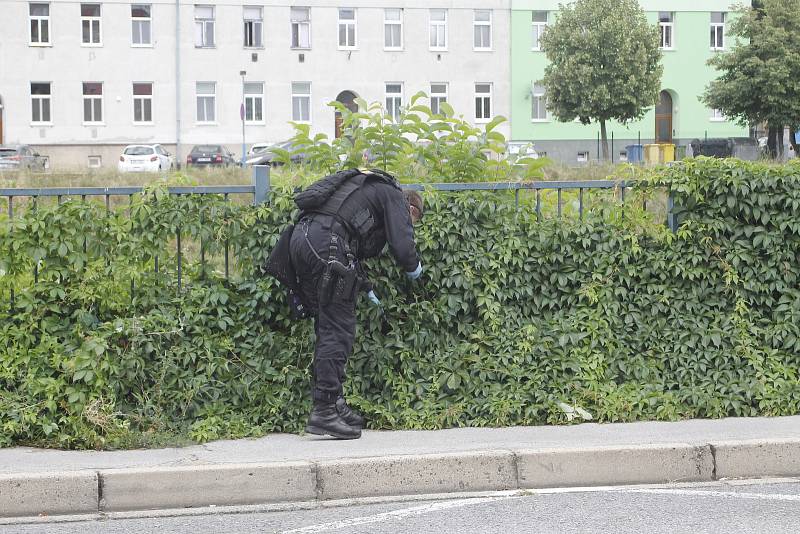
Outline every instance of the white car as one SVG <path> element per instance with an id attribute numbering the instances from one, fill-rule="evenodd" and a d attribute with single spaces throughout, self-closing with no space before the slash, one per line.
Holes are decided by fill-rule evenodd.
<path id="1" fill-rule="evenodd" d="M 273 143 L 261 142 L 252 145 L 248 153 L 248 157 L 260 152 L 273 145 Z"/>
<path id="2" fill-rule="evenodd" d="M 118 167 L 119 172 L 155 172 L 172 169 L 174 166 L 174 157 L 159 144 L 151 145 L 130 145 L 125 148 L 119 158 Z"/>

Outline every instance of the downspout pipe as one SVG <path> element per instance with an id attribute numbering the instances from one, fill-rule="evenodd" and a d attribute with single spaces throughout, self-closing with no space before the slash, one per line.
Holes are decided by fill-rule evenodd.
<path id="1" fill-rule="evenodd" d="M 180 47 L 180 0 L 175 0 L 175 95 L 176 131 L 175 135 L 176 145 L 176 153 L 175 158 L 176 168 L 180 169 L 182 164 L 181 147 L 181 104 L 180 100 L 181 74 Z"/>

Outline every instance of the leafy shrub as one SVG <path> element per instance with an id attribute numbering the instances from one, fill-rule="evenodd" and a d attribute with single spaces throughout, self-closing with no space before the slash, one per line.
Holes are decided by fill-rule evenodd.
<path id="1" fill-rule="evenodd" d="M 368 415 L 370 428 L 427 428 L 563 423 L 586 411 L 600 421 L 795 414 L 800 406 L 800 266 L 800 167 L 698 159 L 644 177 L 639 196 L 663 187 L 672 191 L 682 226 L 674 235 L 630 201 L 624 208 L 610 201 L 595 204 L 584 220 L 538 216 L 524 202 L 519 211 L 508 193 L 424 193 L 428 210 L 416 236 L 426 270 L 421 284 L 410 285 L 388 256 L 369 262 L 368 269 L 386 308 L 386 321 L 364 302 L 360 303 L 356 346 L 348 367 L 347 396 Z M 274 192 L 269 206 L 236 206 L 213 196 L 171 196 L 156 186 L 134 200 L 130 208 L 108 211 L 95 203 L 70 200 L 59 206 L 38 206 L 0 224 L 0 445 L 30 444 L 68 448 L 141 446 L 182 439 L 204 440 L 302 430 L 310 405 L 308 390 L 313 344 L 311 322 L 290 322 L 278 284 L 254 273 L 293 214 L 289 190 Z M 185 241 L 202 242 L 203 258 L 184 258 L 182 286 L 178 288 L 174 247 L 179 232 Z M 230 281 L 223 277 L 217 260 L 227 242 L 235 260 Z M 14 288 L 14 308 L 7 307 Z"/>

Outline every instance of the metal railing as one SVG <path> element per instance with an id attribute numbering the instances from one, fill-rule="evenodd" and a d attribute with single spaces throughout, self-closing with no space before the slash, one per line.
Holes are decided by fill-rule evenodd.
<path id="1" fill-rule="evenodd" d="M 431 189 L 439 191 L 461 192 L 468 191 L 503 192 L 513 191 L 515 195 L 515 207 L 519 209 L 521 191 L 535 191 L 537 220 L 542 219 L 542 192 L 556 190 L 557 194 L 557 216 L 562 217 L 563 199 L 563 191 L 578 191 L 578 216 L 583 221 L 585 204 L 584 193 L 593 190 L 619 190 L 620 200 L 624 206 L 627 190 L 631 188 L 634 182 L 602 180 L 584 181 L 495 182 L 461 183 L 403 184 L 404 188 L 419 190 Z M 133 196 L 142 192 L 145 187 L 137 186 L 115 187 L 20 188 L 0 188 L 0 198 L 7 198 L 9 219 L 14 217 L 14 199 L 22 197 L 32 198 L 34 203 L 39 198 L 57 198 L 59 204 L 66 198 L 80 197 L 83 201 L 88 197 L 104 197 L 106 209 L 110 209 L 110 201 L 111 197 L 128 196 L 131 202 Z M 167 188 L 171 195 L 223 195 L 226 202 L 230 194 L 249 194 L 253 196 L 253 206 L 268 201 L 270 190 L 269 166 L 258 166 L 253 168 L 253 181 L 251 185 L 177 187 Z M 180 229 L 176 235 L 177 259 L 177 281 L 179 290 L 182 284 L 182 264 L 183 260 Z M 227 239 L 224 245 L 224 277 L 229 279 L 229 244 Z M 667 210 L 669 227 L 674 230 L 674 218 L 672 214 L 672 199 L 670 195 Z M 159 273 L 159 257 L 154 258 L 154 271 Z M 201 264 L 205 261 L 203 243 L 200 244 Z M 38 282 L 38 266 L 34 266 L 34 282 Z M 647 210 L 647 202 L 642 200 L 642 209 Z M 11 302 L 13 308 L 14 294 L 12 289 Z"/>

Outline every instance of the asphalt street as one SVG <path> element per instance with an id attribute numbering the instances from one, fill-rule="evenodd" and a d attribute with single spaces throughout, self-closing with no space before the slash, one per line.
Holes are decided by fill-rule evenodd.
<path id="1" fill-rule="evenodd" d="M 421 534 L 550 533 L 724 533 L 800 533 L 800 479 L 774 481 L 734 481 L 712 484 L 641 486 L 539 490 L 528 492 L 488 494 L 480 497 L 358 505 L 287 511 L 268 511 L 249 509 L 208 509 L 170 517 L 94 517 L 84 520 L 64 522 L 64 518 L 41 518 L 35 523 L 0 524 L 0 534 L 92 534 L 153 533 L 164 534 L 229 533 L 336 533 L 367 534 L 408 532 Z"/>

